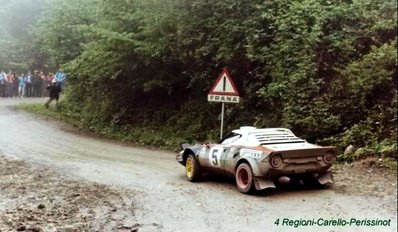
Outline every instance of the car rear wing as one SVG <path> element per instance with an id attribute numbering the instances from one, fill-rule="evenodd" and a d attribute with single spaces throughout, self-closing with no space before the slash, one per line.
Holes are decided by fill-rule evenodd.
<path id="1" fill-rule="evenodd" d="M 299 149 L 283 150 L 273 151 L 272 150 L 271 155 L 279 155 L 284 159 L 297 158 L 312 157 L 323 156 L 327 153 L 332 153 L 334 157 L 335 156 L 337 155 L 337 148 L 332 146 L 328 147 L 305 148 Z"/>

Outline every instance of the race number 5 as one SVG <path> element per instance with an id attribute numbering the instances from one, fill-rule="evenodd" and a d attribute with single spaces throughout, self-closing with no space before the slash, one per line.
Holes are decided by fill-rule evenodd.
<path id="1" fill-rule="evenodd" d="M 223 149 L 222 147 L 215 147 L 211 149 L 209 153 L 209 161 L 211 165 L 216 166 L 220 166 L 220 159 Z"/>

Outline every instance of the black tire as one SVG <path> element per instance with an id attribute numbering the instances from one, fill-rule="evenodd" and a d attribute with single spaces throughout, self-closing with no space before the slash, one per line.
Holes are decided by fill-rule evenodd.
<path id="1" fill-rule="evenodd" d="M 246 163 L 241 163 L 236 170 L 235 177 L 238 190 L 242 193 L 247 194 L 252 192 L 254 188 L 254 180 L 252 170 L 250 166 Z"/>
<path id="2" fill-rule="evenodd" d="M 186 162 L 185 160 L 186 177 L 188 181 L 193 182 L 199 181 L 201 177 L 201 173 L 200 166 L 197 160 L 193 154 L 189 154 L 187 157 Z"/>

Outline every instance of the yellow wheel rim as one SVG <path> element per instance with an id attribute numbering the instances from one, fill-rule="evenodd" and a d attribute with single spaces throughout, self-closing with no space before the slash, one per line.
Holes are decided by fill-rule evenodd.
<path id="1" fill-rule="evenodd" d="M 193 171 L 193 162 L 191 158 L 188 158 L 186 161 L 186 174 L 188 177 L 192 177 Z"/>

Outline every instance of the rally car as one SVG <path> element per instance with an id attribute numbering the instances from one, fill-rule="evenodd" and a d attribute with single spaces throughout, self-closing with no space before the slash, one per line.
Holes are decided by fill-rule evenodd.
<path id="1" fill-rule="evenodd" d="M 182 144 L 182 151 L 176 155 L 177 161 L 185 167 L 186 178 L 192 182 L 200 180 L 202 173 L 207 173 L 220 172 L 230 174 L 235 176 L 237 188 L 241 193 L 249 193 L 255 190 L 260 190 L 268 188 L 275 188 L 279 183 L 300 182 L 311 184 L 323 185 L 328 184 L 333 182 L 331 173 L 329 169 L 337 153 L 336 147 L 329 146 L 325 147 L 309 143 L 302 139 L 295 136 L 291 130 L 283 128 L 270 128 L 260 129 L 253 127 L 242 127 L 239 129 L 234 130 L 223 138 L 218 144 L 209 144 L 211 143 L 193 145 L 187 144 Z"/>

